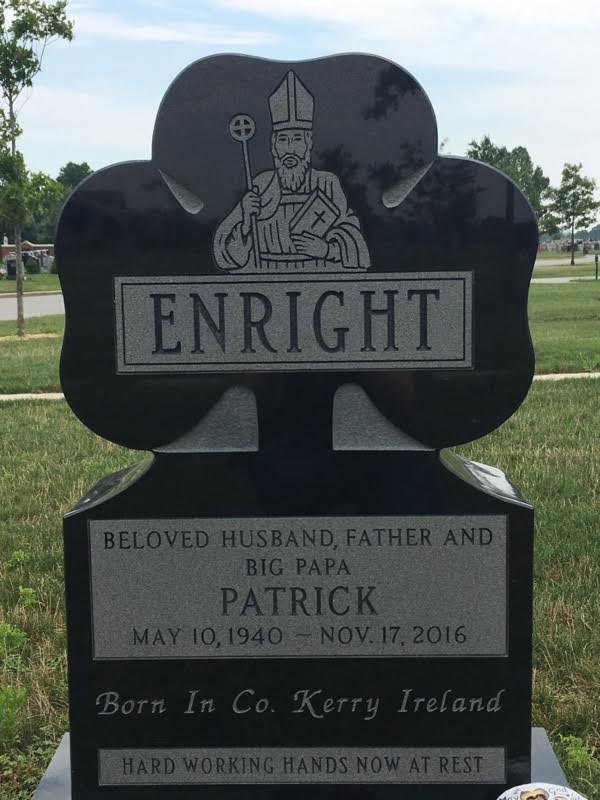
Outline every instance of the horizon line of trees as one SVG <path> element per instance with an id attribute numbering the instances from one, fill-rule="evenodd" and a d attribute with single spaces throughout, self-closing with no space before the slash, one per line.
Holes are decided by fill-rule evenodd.
<path id="1" fill-rule="evenodd" d="M 527 148 L 519 146 L 512 149 L 494 144 L 489 135 L 485 135 L 478 141 L 473 139 L 469 144 L 466 153 L 467 157 L 479 160 L 499 169 L 511 178 L 527 197 L 537 215 L 540 233 L 551 238 L 558 238 L 565 234 L 570 240 L 571 264 L 574 264 L 575 240 L 584 233 L 589 235 L 588 228 L 596 222 L 600 202 L 594 197 L 597 186 L 595 179 L 582 175 L 582 163 L 565 163 L 562 172 L 561 181 L 558 187 L 551 186 L 550 181 L 539 166 L 534 165 Z"/>

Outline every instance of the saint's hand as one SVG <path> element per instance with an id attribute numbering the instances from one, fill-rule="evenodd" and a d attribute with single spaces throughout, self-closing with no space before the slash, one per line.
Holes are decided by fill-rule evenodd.
<path id="1" fill-rule="evenodd" d="M 303 233 L 292 236 L 296 251 L 300 254 L 307 255 L 315 258 L 322 259 L 326 258 L 329 247 L 327 242 L 323 239 L 308 232 Z"/>
<path id="2" fill-rule="evenodd" d="M 249 233 L 251 226 L 251 219 L 253 215 L 257 215 L 261 209 L 261 201 L 259 195 L 254 191 L 248 191 L 241 200 L 243 218 L 242 222 L 243 232 L 245 236 Z"/>

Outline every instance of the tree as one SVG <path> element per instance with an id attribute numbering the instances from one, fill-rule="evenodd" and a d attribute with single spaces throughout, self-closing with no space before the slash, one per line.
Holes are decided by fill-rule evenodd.
<path id="1" fill-rule="evenodd" d="M 527 197 L 541 223 L 544 213 L 543 199 L 550 185 L 550 181 L 539 166 L 534 166 L 530 155 L 525 147 L 518 146 L 510 150 L 504 146 L 499 146 L 493 143 L 488 135 L 484 135 L 479 142 L 475 140 L 470 142 L 467 151 L 467 156 L 491 165 L 501 170 L 511 178 Z"/>
<path id="2" fill-rule="evenodd" d="M 58 218 L 61 208 L 68 196 L 83 179 L 93 172 L 87 162 L 80 163 L 68 162 L 60 170 L 55 181 L 43 172 L 32 174 L 31 179 L 32 197 L 29 218 L 24 229 L 24 237 L 35 242 L 53 242 Z"/>
<path id="3" fill-rule="evenodd" d="M 21 133 L 18 123 L 18 112 L 17 103 L 25 89 L 32 87 L 35 76 L 40 72 L 46 48 L 54 41 L 60 39 L 71 40 L 73 36 L 73 25 L 66 17 L 66 0 L 48 3 L 41 0 L 0 0 L 0 91 L 5 104 L 0 121 L 0 130 L 3 135 L 2 174 L 7 183 L 2 192 L 9 205 L 8 212 L 4 209 L 4 215 L 11 218 L 14 230 L 16 267 L 17 315 L 17 332 L 19 336 L 24 336 L 22 233 L 31 199 L 28 195 L 29 181 L 23 158 L 17 150 L 17 140 Z"/>
<path id="4" fill-rule="evenodd" d="M 582 164 L 565 163 L 562 173 L 561 183 L 557 189 L 553 189 L 550 194 L 551 199 L 550 210 L 558 219 L 561 229 L 570 231 L 571 247 L 571 265 L 575 264 L 574 257 L 575 229 L 587 227 L 596 221 L 598 208 L 600 208 L 600 202 L 596 201 L 594 197 L 596 186 L 595 180 L 581 175 Z"/>
<path id="5" fill-rule="evenodd" d="M 27 216 L 26 188 L 27 178 L 27 172 L 22 155 L 16 150 L 14 154 L 4 145 L 0 151 L 0 217 L 3 227 L 14 228 Z"/>
<path id="6" fill-rule="evenodd" d="M 0 153 L 0 229 L 5 230 L 13 229 L 20 224 L 25 237 L 33 241 L 52 241 L 58 213 L 65 197 L 65 187 L 42 172 L 32 173 L 27 171 L 21 154 L 17 151 L 14 159 L 9 150 L 5 148 Z"/>
<path id="7" fill-rule="evenodd" d="M 546 235 L 553 239 L 560 237 L 560 220 L 556 213 L 550 200 L 552 191 L 551 186 L 544 194 L 544 200 L 546 201 L 542 206 L 538 215 L 538 219 L 539 229 L 541 233 Z"/>
<path id="8" fill-rule="evenodd" d="M 24 237 L 33 242 L 53 242 L 59 213 L 67 194 L 64 186 L 43 172 L 28 174 L 28 217 L 25 222 Z"/>
<path id="9" fill-rule="evenodd" d="M 92 173 L 92 170 L 87 162 L 83 162 L 79 164 L 73 162 L 69 162 L 62 167 L 57 177 L 57 181 L 63 185 L 67 191 L 71 191 L 85 178 Z"/>
<path id="10" fill-rule="evenodd" d="M 58 218 L 62 206 L 70 192 L 87 176 L 93 172 L 86 162 L 80 164 L 69 162 L 61 168 L 56 180 L 42 172 L 31 174 L 30 179 L 31 197 L 27 220 L 24 227 L 23 236 L 33 242 L 53 242 Z"/>

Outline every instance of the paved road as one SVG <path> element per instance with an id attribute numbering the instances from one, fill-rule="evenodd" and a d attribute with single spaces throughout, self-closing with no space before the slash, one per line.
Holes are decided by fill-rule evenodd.
<path id="1" fill-rule="evenodd" d="M 54 314 L 64 314 L 64 307 L 62 294 L 29 295 L 26 293 L 24 297 L 25 317 L 36 317 Z M 3 297 L 0 294 L 0 320 L 4 321 L 9 320 L 16 320 L 16 297 Z"/>
<path id="2" fill-rule="evenodd" d="M 537 259 L 534 265 L 539 267 L 546 266 L 566 265 L 570 267 L 570 254 L 568 253 L 563 257 L 554 259 Z M 594 263 L 594 254 L 589 254 L 587 255 L 576 256 L 575 262 L 575 266 L 582 264 Z"/>

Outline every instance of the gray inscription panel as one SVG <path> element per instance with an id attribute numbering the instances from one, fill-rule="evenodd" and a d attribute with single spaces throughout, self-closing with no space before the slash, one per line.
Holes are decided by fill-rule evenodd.
<path id="1" fill-rule="evenodd" d="M 394 273 L 376 275 L 349 273 L 311 275 L 303 279 L 284 275 L 145 277 L 115 277 L 115 295 L 117 372 L 230 372 L 248 368 L 255 370 L 383 369 L 388 368 L 472 368 L 472 272 Z"/>
<path id="2" fill-rule="evenodd" d="M 267 784 L 471 784 L 505 783 L 505 754 L 503 748 L 279 748 L 247 748 L 105 749 L 99 751 L 99 786 L 146 785 L 226 784 L 230 785 Z"/>
<path id="3" fill-rule="evenodd" d="M 507 523 L 505 516 L 370 517 L 90 520 L 89 531 L 94 659 L 120 659 L 298 657 L 507 656 Z"/>

